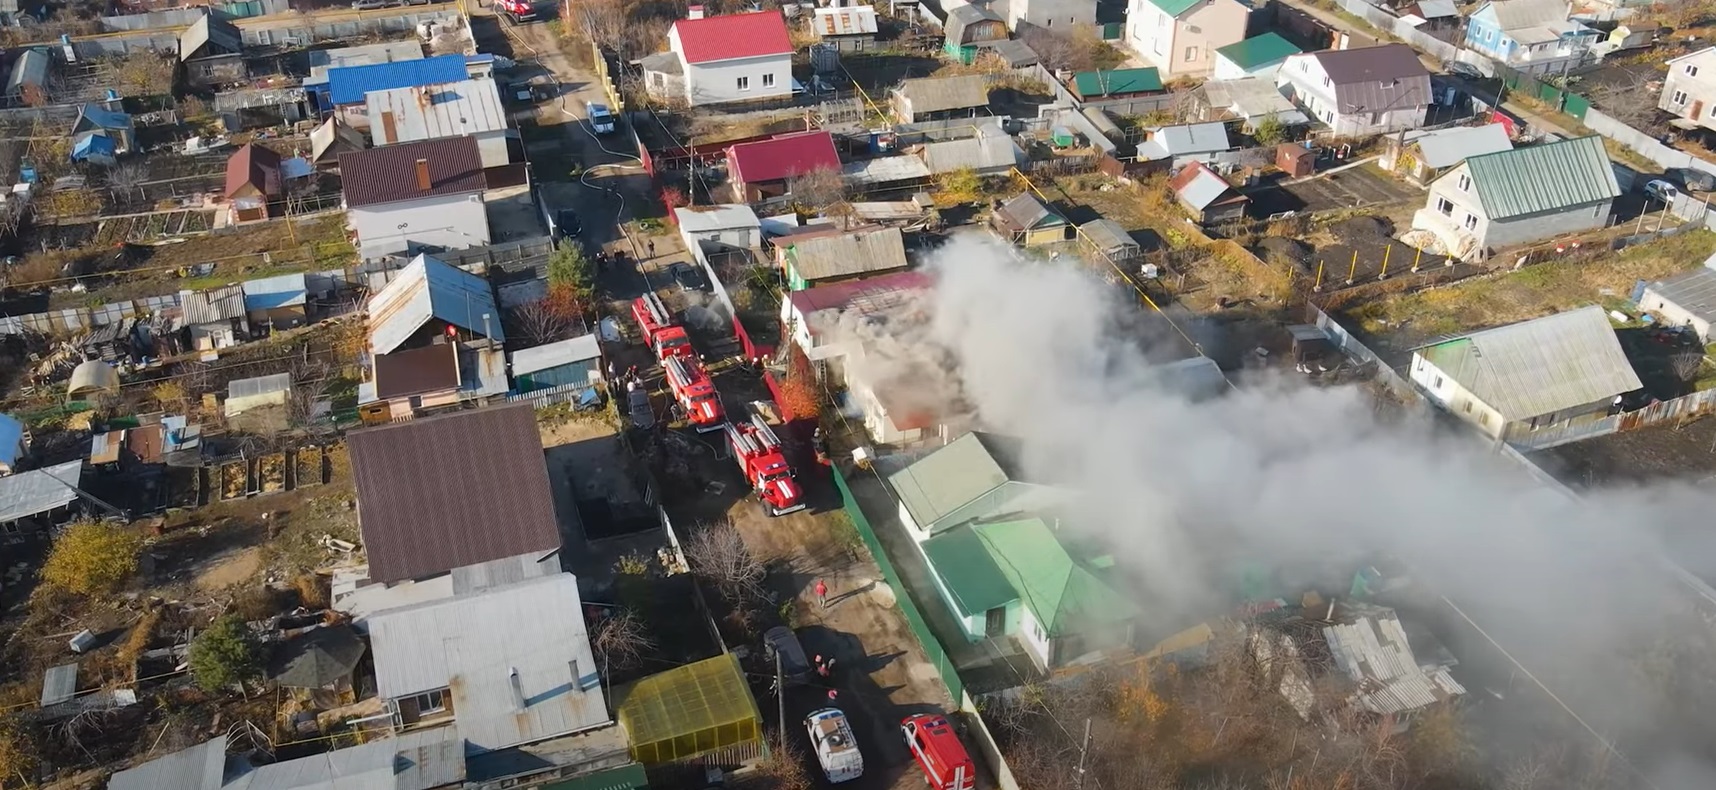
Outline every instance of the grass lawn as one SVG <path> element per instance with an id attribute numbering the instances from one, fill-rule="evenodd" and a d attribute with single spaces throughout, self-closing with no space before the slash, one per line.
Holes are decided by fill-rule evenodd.
<path id="1" fill-rule="evenodd" d="M 1393 294 L 1343 311 L 1364 334 L 1382 339 L 1396 348 L 1409 348 L 1442 336 L 1509 324 L 1594 303 L 1610 308 L 1631 308 L 1628 298 L 1637 281 L 1659 279 L 1696 268 L 1716 250 L 1716 232 L 1694 231 L 1637 245 L 1615 253 L 1605 251 L 1537 264 L 1506 274 L 1408 294 Z"/>

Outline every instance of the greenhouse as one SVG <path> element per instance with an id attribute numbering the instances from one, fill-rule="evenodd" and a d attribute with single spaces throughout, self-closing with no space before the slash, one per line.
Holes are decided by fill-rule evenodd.
<path id="1" fill-rule="evenodd" d="M 738 763 L 762 756 L 765 752 L 760 714 L 736 658 L 730 654 L 708 659 L 644 678 L 628 689 L 618 690 L 618 719 L 630 736 L 632 758 L 646 765 L 688 761 Z"/>

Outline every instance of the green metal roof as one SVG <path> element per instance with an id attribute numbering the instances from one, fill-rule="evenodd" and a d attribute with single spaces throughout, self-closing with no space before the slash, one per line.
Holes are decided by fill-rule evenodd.
<path id="1" fill-rule="evenodd" d="M 1008 437 L 972 432 L 925 456 L 887 478 L 890 484 L 919 527 L 925 528 L 1005 484 L 1021 477 L 1017 465 L 1017 442 Z"/>
<path id="2" fill-rule="evenodd" d="M 960 614 L 967 617 L 976 616 L 1020 598 L 1019 594 L 997 564 L 975 528 L 965 527 L 951 530 L 925 541 L 922 545 L 927 558 L 956 604 Z"/>
<path id="3" fill-rule="evenodd" d="M 641 790 L 649 787 L 646 772 L 643 766 L 636 763 L 593 773 L 545 786 L 542 790 Z"/>
<path id="4" fill-rule="evenodd" d="M 1600 137 L 1589 136 L 1469 157 L 1466 166 L 1485 214 L 1492 220 L 1556 211 L 1617 197 L 1620 191 L 1613 169 Z M 1442 177 L 1455 177 L 1458 168 Z"/>
<path id="5" fill-rule="evenodd" d="M 1172 17 L 1176 17 L 1199 4 L 1204 0 L 1150 0 L 1151 4 L 1155 6 Z"/>
<path id="6" fill-rule="evenodd" d="M 966 525 L 948 534 L 970 533 L 970 537 L 958 537 L 940 547 L 941 554 L 952 556 L 938 562 L 932 554 L 932 563 L 956 599 L 964 603 L 963 594 L 968 594 L 974 603 L 994 601 L 999 595 L 994 581 L 981 565 L 992 565 L 1014 594 L 986 608 L 993 608 L 1015 598 L 1021 600 L 1052 637 L 1074 632 L 1084 625 L 1125 621 L 1138 615 L 1137 605 L 1118 594 L 1085 566 L 1076 563 L 1052 530 L 1040 517 L 1020 520 Z M 962 594 L 960 584 L 971 585 Z"/>
<path id="7" fill-rule="evenodd" d="M 1284 59 L 1294 54 L 1298 54 L 1301 50 L 1279 34 L 1270 32 L 1216 49 L 1217 54 L 1228 59 L 1244 70 L 1248 70 Z"/>
<path id="8" fill-rule="evenodd" d="M 1079 72 L 1074 79 L 1074 88 L 1081 97 L 1127 94 L 1162 90 L 1163 85 L 1156 68 L 1136 68 L 1101 71 Z"/>

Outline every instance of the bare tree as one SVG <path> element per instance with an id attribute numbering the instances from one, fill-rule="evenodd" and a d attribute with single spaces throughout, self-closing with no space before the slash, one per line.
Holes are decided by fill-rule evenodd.
<path id="1" fill-rule="evenodd" d="M 763 597 L 762 583 L 766 573 L 765 565 L 750 552 L 737 529 L 728 520 L 703 525 L 685 543 L 685 554 L 692 571 L 712 584 L 731 602 Z"/>
<path id="2" fill-rule="evenodd" d="M 594 653 L 604 666 L 616 669 L 627 669 L 637 665 L 645 653 L 655 648 L 655 641 L 648 636 L 644 622 L 630 609 L 623 609 L 599 624 L 591 642 Z"/>
<path id="3" fill-rule="evenodd" d="M 1657 116 L 1659 90 L 1652 90 L 1648 85 L 1655 73 L 1646 70 L 1617 80 L 1595 85 L 1587 91 L 1587 98 L 1609 116 L 1629 126 L 1638 127 L 1649 125 Z"/>
<path id="4" fill-rule="evenodd" d="M 841 171 L 834 168 L 818 168 L 789 179 L 788 186 L 789 192 L 795 201 L 801 205 L 819 212 L 829 207 L 844 202 L 848 195 L 848 187 Z"/>
<path id="5" fill-rule="evenodd" d="M 576 326 L 576 318 L 547 299 L 538 299 L 519 306 L 509 311 L 510 322 L 514 331 L 532 345 L 540 345 L 568 338 Z"/>
<path id="6" fill-rule="evenodd" d="M 141 185 L 148 179 L 149 171 L 142 159 L 131 158 L 117 163 L 106 171 L 106 180 L 109 188 L 116 198 L 121 194 L 129 195 L 140 190 Z"/>
<path id="7" fill-rule="evenodd" d="M 1037 55 L 1042 65 L 1051 70 L 1088 71 L 1094 68 L 1094 56 L 1089 45 L 1069 35 L 1033 25 L 1024 28 L 1020 37 Z"/>

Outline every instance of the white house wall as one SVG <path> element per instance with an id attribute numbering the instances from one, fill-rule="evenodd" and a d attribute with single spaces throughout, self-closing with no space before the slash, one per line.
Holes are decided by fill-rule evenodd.
<path id="1" fill-rule="evenodd" d="M 1411 365 L 1410 379 L 1434 402 L 1451 414 L 1470 423 L 1481 432 L 1493 438 L 1501 436 L 1505 425 L 1500 413 L 1481 401 L 1463 386 L 1415 352 Z"/>
<path id="2" fill-rule="evenodd" d="M 1423 124 L 1428 110 L 1427 104 L 1395 108 L 1381 113 L 1342 113 L 1336 100 L 1334 88 L 1320 62 L 1314 56 L 1292 56 L 1282 64 L 1276 74 L 1277 86 L 1291 86 L 1291 99 L 1306 111 L 1313 121 L 1326 125 L 1338 136 L 1360 136 L 1420 128 Z"/>
<path id="3" fill-rule="evenodd" d="M 1033 612 L 1028 607 L 1020 606 L 1018 640 L 1026 647 L 1026 652 L 1040 668 L 1046 671 L 1051 667 L 1052 648 L 1047 629 L 1038 622 Z"/>
<path id="4" fill-rule="evenodd" d="M 786 98 L 791 96 L 791 55 L 771 55 L 761 57 L 729 60 L 686 65 L 686 86 L 688 103 L 693 106 L 737 102 L 745 102 Z M 738 82 L 741 77 L 747 79 L 747 88 L 739 89 Z M 764 85 L 765 78 L 773 78 L 773 85 Z"/>
<path id="5" fill-rule="evenodd" d="M 390 254 L 406 252 L 416 247 L 430 246 L 455 250 L 490 244 L 490 234 L 485 206 L 479 194 L 465 194 L 434 197 L 349 209 L 348 222 L 358 235 L 360 256 L 365 260 L 374 260 Z"/>
<path id="6" fill-rule="evenodd" d="M 1697 316 L 1666 297 L 1651 287 L 1646 287 L 1637 302 L 1641 308 L 1660 316 L 1664 325 L 1671 326 L 1690 326 L 1697 332 L 1701 341 L 1708 342 L 1710 335 L 1710 322 Z"/>

